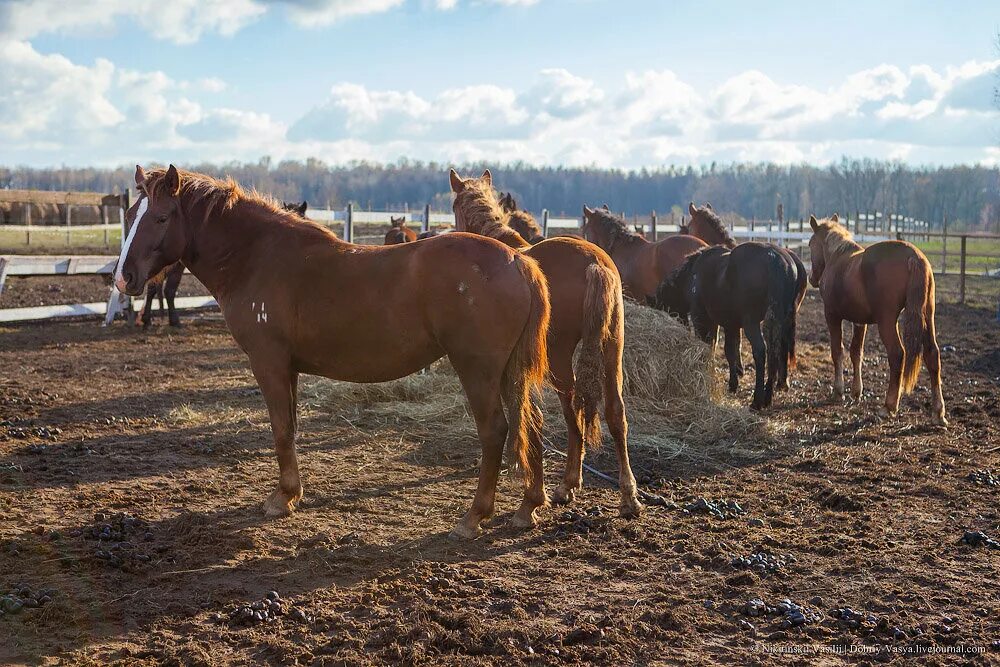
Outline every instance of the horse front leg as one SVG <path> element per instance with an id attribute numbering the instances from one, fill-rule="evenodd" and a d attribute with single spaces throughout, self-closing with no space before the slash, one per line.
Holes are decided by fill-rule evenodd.
<path id="1" fill-rule="evenodd" d="M 179 265 L 179 269 L 172 270 L 166 278 L 163 288 L 167 303 L 168 313 L 168 320 L 171 327 L 179 328 L 181 325 L 175 306 L 175 300 L 183 274 L 183 266 Z"/>
<path id="2" fill-rule="evenodd" d="M 761 331 L 759 322 L 744 322 L 744 331 L 751 346 L 754 360 L 755 384 L 751 409 L 760 410 L 766 407 L 768 403 L 765 387 L 766 357 L 767 348 Z"/>
<path id="3" fill-rule="evenodd" d="M 268 497 L 264 504 L 265 515 L 269 517 L 277 517 L 289 515 L 304 495 L 300 478 L 294 441 L 297 425 L 296 407 L 298 373 L 292 370 L 288 362 L 278 363 L 251 359 L 251 366 L 268 409 L 279 471 L 278 488 Z"/>
<path id="4" fill-rule="evenodd" d="M 729 366 L 729 381 L 728 388 L 730 393 L 737 393 L 739 378 L 743 375 L 743 370 L 740 358 L 740 343 L 741 329 L 738 327 L 726 327 L 724 330 L 724 347 L 726 356 Z"/>
<path id="5" fill-rule="evenodd" d="M 833 394 L 835 399 L 842 400 L 844 396 L 843 367 L 843 346 L 842 319 L 831 314 L 827 313 L 826 317 L 830 335 L 831 347 L 831 356 L 834 368 L 833 387 Z"/>
<path id="6" fill-rule="evenodd" d="M 850 349 L 853 371 L 851 396 L 856 402 L 861 399 L 863 391 L 862 369 L 863 363 L 863 354 L 867 325 L 863 324 L 854 324 L 853 332 Z"/>

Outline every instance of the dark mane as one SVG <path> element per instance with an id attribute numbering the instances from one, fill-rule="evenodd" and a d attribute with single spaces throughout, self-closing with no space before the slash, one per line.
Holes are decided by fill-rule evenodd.
<path id="1" fill-rule="evenodd" d="M 630 229 L 624 219 L 617 216 L 603 208 L 597 208 L 589 218 L 591 221 L 598 222 L 603 226 L 608 233 L 611 245 L 615 245 L 618 241 L 631 242 L 639 240 L 645 240 L 644 236 Z"/>
<path id="2" fill-rule="evenodd" d="M 714 231 L 723 239 L 722 245 L 732 248 L 736 246 L 736 242 L 729 232 L 728 228 L 719 215 L 712 210 L 706 207 L 698 208 L 698 213 L 707 224 L 711 226 Z"/>

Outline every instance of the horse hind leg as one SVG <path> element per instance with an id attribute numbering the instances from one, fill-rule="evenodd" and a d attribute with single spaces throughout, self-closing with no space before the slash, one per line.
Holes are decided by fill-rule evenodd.
<path id="1" fill-rule="evenodd" d="M 536 526 L 535 510 L 549 505 L 549 501 L 544 484 L 543 449 L 541 433 L 537 425 L 541 424 L 542 418 L 541 410 L 535 403 L 531 403 L 528 409 L 530 413 L 528 431 L 529 448 L 528 453 L 528 468 L 526 472 L 528 479 L 525 484 L 525 491 L 522 502 L 512 519 L 512 524 L 519 528 L 530 528 Z"/>
<path id="2" fill-rule="evenodd" d="M 755 385 L 751 409 L 760 410 L 767 406 L 765 391 L 765 381 L 767 349 L 760 327 L 760 322 L 744 322 L 744 330 L 752 349 L 755 369 Z"/>
<path id="3" fill-rule="evenodd" d="M 550 369 L 554 386 L 558 394 L 563 415 L 567 428 L 567 458 L 563 481 L 554 492 L 553 499 L 556 503 L 564 504 L 574 501 L 576 492 L 582 488 L 582 466 L 585 449 L 583 438 L 583 412 L 574 405 L 574 380 L 571 354 L 568 360 L 564 355 L 554 354 L 555 346 L 549 346 Z"/>
<path id="4" fill-rule="evenodd" d="M 622 517 L 637 517 L 644 507 L 638 499 L 636 482 L 630 463 L 627 445 L 628 427 L 622 392 L 623 381 L 622 358 L 624 333 L 622 328 L 618 328 L 618 333 L 610 338 L 604 345 L 604 382 L 605 418 L 610 435 L 615 444 L 619 468 L 619 488 L 621 498 L 619 512 Z"/>
<path id="5" fill-rule="evenodd" d="M 831 358 L 834 367 L 833 374 L 833 395 L 835 400 L 843 400 L 844 394 L 843 367 L 843 334 L 842 319 L 828 314 L 827 317 L 827 323 L 830 336 Z"/>
<path id="6" fill-rule="evenodd" d="M 896 414 L 900 398 L 903 361 L 905 356 L 898 330 L 896 316 L 884 317 L 878 323 L 879 334 L 886 349 L 889 366 L 889 379 L 884 403 L 878 410 L 878 415 L 883 418 Z"/>
<path id="7" fill-rule="evenodd" d="M 856 401 L 860 401 L 863 393 L 863 384 L 862 373 L 864 349 L 864 344 L 867 328 L 867 324 L 854 324 L 850 350 L 853 372 L 851 396 Z"/>
<path id="8" fill-rule="evenodd" d="M 508 432 L 508 423 L 503 412 L 500 395 L 502 364 L 500 369 L 485 374 L 488 379 L 484 382 L 482 369 L 471 362 L 465 362 L 453 355 L 451 361 L 462 384 L 475 420 L 482 451 L 478 485 L 471 507 L 451 532 L 452 538 L 473 539 L 482 533 L 480 525 L 494 515 L 495 509 L 496 488 L 502 463 L 504 447 Z"/>
<path id="9" fill-rule="evenodd" d="M 936 339 L 933 303 L 931 303 L 926 321 L 927 327 L 924 333 L 923 348 L 923 361 L 930 377 L 932 396 L 932 418 L 935 424 L 942 426 L 948 426 L 948 421 L 945 415 L 945 407 L 942 392 L 941 377 L 940 351 Z"/>
<path id="10" fill-rule="evenodd" d="M 183 274 L 183 266 L 178 264 L 178 267 L 169 273 L 164 283 L 163 292 L 165 294 L 168 308 L 168 321 L 170 326 L 177 328 L 181 327 L 181 323 L 175 305 L 175 300 Z M 161 313 L 162 311 L 162 298 L 161 300 Z"/>
<path id="11" fill-rule="evenodd" d="M 736 393 L 738 388 L 739 380 L 743 373 L 740 357 L 740 342 L 741 330 L 736 327 L 728 327 L 724 329 L 724 342 L 725 353 L 729 367 L 729 378 L 728 389 L 730 393 Z"/>
<path id="12" fill-rule="evenodd" d="M 147 288 L 146 296 L 141 315 L 141 321 L 143 330 L 148 330 L 152 322 L 153 300 L 157 297 L 158 288 L 158 284 L 150 284 Z M 162 312 L 162 297 L 161 299 L 161 314 Z"/>

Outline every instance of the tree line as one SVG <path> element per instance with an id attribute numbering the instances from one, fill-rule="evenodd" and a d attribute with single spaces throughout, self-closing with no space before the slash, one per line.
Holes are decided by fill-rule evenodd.
<path id="1" fill-rule="evenodd" d="M 897 162 L 845 158 L 826 167 L 804 165 L 742 164 L 627 170 L 586 167 L 540 167 L 517 163 L 502 165 L 483 163 L 464 165 L 459 171 L 466 176 L 490 167 L 497 189 L 512 192 L 521 207 L 537 212 L 546 207 L 552 214 L 578 215 L 582 204 L 599 205 L 607 202 L 613 210 L 645 215 L 654 210 L 662 214 L 686 212 L 687 201 L 712 202 L 714 209 L 760 220 L 775 219 L 780 202 L 786 221 L 816 215 L 878 211 L 909 216 L 938 227 L 947 216 L 949 228 L 1000 232 L 1000 169 L 984 166 L 913 167 Z M 268 157 L 254 163 L 204 164 L 189 165 L 189 169 L 217 176 L 231 175 L 240 183 L 284 200 L 308 200 L 313 207 L 343 208 L 349 202 L 362 209 L 385 210 L 422 209 L 428 202 L 434 210 L 450 210 L 450 195 L 446 165 L 403 160 L 389 164 L 356 163 L 339 166 L 317 160 L 272 162 Z M 113 168 L 0 168 L 0 188 L 117 192 L 132 183 L 133 167 Z"/>

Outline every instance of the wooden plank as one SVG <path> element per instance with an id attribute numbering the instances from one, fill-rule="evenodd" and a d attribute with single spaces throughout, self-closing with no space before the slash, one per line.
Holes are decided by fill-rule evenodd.
<path id="1" fill-rule="evenodd" d="M 89 192 L 75 192 L 32 190 L 0 190 L 0 202 L 6 202 L 36 204 L 67 204 L 72 205 L 95 206 L 107 205 L 112 206 L 121 206 L 123 202 L 121 195 L 111 195 L 103 193 Z"/>
<path id="2" fill-rule="evenodd" d="M 49 231 L 53 232 L 84 231 L 106 231 L 112 229 L 116 229 L 120 226 L 116 224 L 96 224 L 92 225 L 74 225 L 68 229 L 65 225 L 61 226 L 49 225 L 0 225 L 0 231 L 9 231 L 16 232 L 20 231 L 36 233 Z"/>
<path id="3" fill-rule="evenodd" d="M 69 273 L 71 263 L 75 274 L 110 274 L 113 270 L 118 257 L 98 255 L 91 256 L 85 255 L 74 256 L 26 255 L 4 255 L 8 265 L 7 272 L 9 276 L 52 275 L 60 275 Z"/>
<path id="4" fill-rule="evenodd" d="M 0 309 L 0 322 L 22 322 L 71 317 L 86 317 L 103 316 L 107 309 L 107 304 L 102 302 L 93 303 Z M 186 309 L 210 307 L 218 305 L 213 297 L 178 297 L 175 301 L 176 309 Z M 139 310 L 142 305 L 142 300 L 133 300 Z"/>

